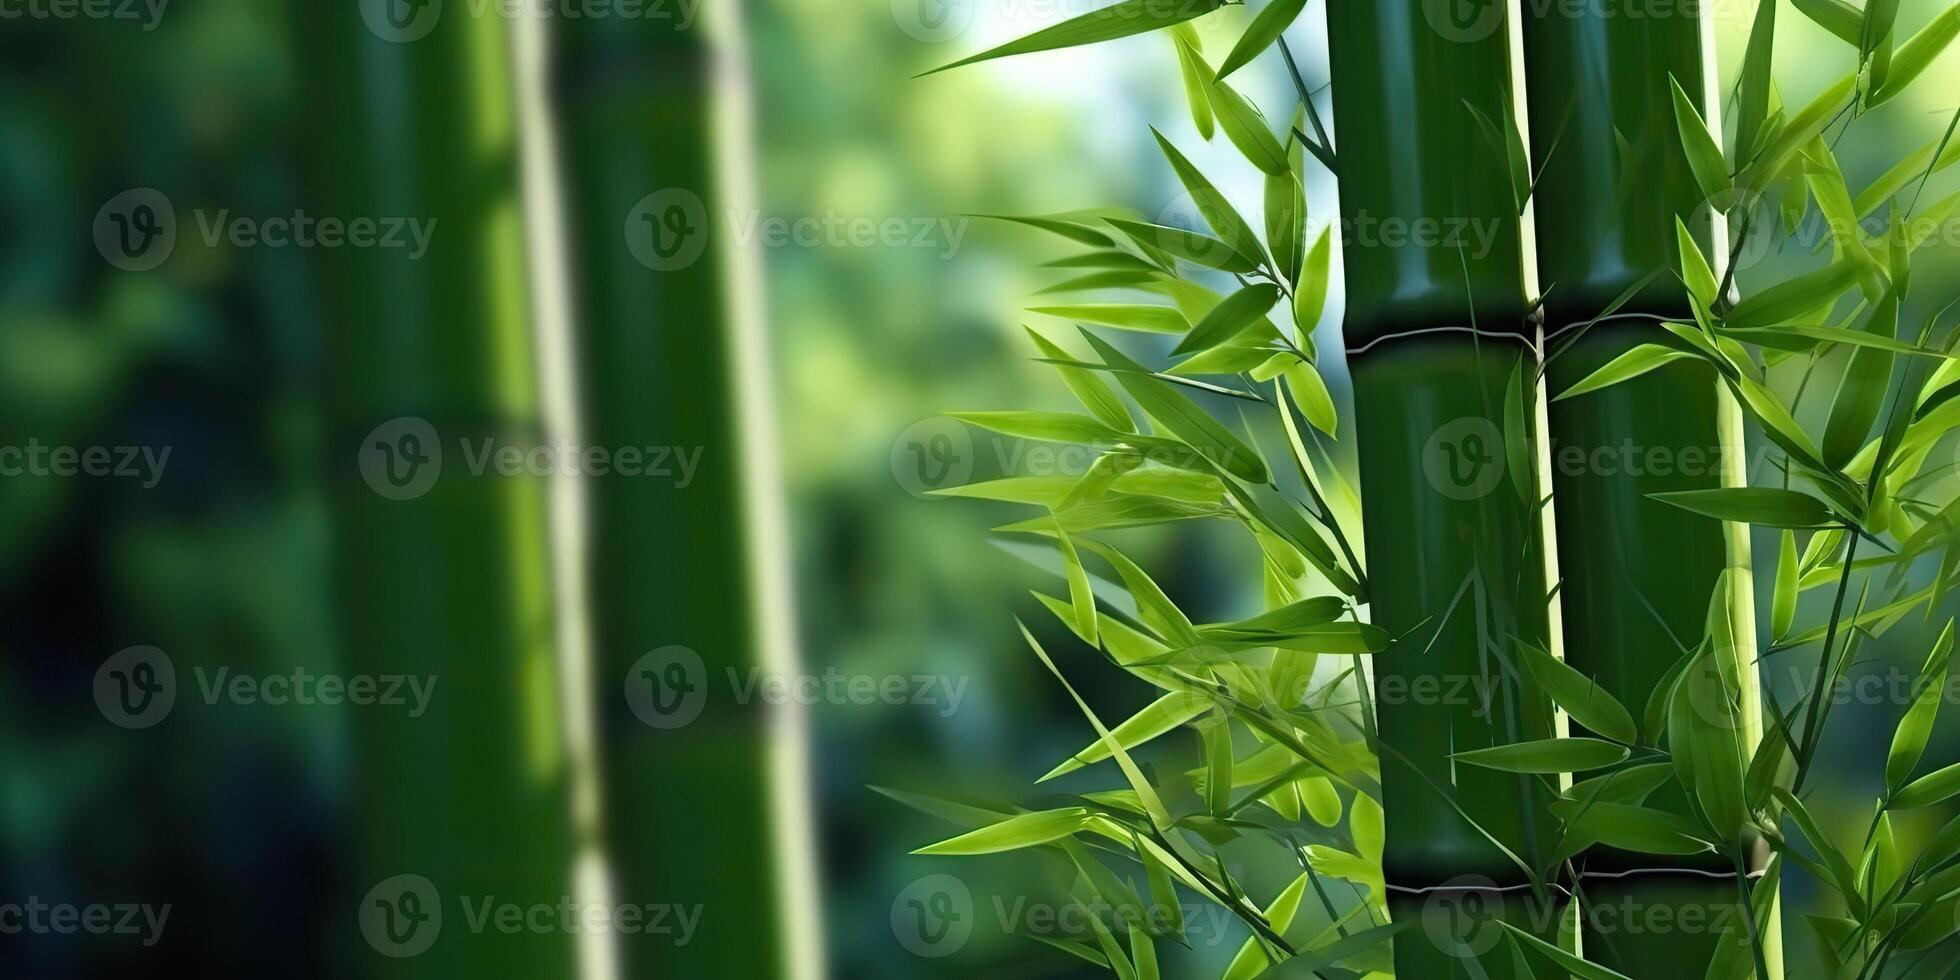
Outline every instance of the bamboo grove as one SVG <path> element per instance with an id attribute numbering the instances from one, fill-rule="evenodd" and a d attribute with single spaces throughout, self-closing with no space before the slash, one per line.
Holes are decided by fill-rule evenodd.
<path id="1" fill-rule="evenodd" d="M 1834 978 L 1914 975 L 1952 961 L 1960 899 L 1960 817 L 1908 848 L 1895 823 L 1950 811 L 1960 771 L 1924 760 L 1947 681 L 1953 626 L 1932 620 L 1960 573 L 1953 438 L 1960 373 L 1946 283 L 1914 280 L 1913 262 L 1960 205 L 1922 192 L 1960 158 L 1957 113 L 1919 150 L 1861 189 L 1850 186 L 1837 158 L 1865 115 L 1905 92 L 1960 34 L 1960 6 L 1906 33 L 1897 1 L 1761 0 L 1733 86 L 1722 86 L 1705 5 L 1636 18 L 1622 4 L 1328 2 L 1329 90 L 1309 85 L 1282 34 L 1305 16 L 1306 0 L 1264 3 L 1216 64 L 1196 31 L 1224 5 L 1216 0 L 1124 0 L 950 65 L 1156 33 L 1178 68 L 1197 140 L 1229 142 L 1265 188 L 1251 222 L 1165 131 L 1150 133 L 1199 216 L 1191 227 L 1108 208 L 1004 219 L 1067 244 L 1037 313 L 1077 325 L 1072 333 L 1027 332 L 1082 411 L 972 411 L 952 418 L 1006 437 L 1094 447 L 1094 463 L 1079 475 L 1013 475 L 941 492 L 1034 510 L 998 532 L 1043 543 L 1058 587 L 1034 594 L 1078 655 L 1021 627 L 1032 652 L 1079 706 L 1094 737 L 1041 780 L 1103 770 L 1115 788 L 990 807 L 885 791 L 961 826 L 918 854 L 958 856 L 1041 848 L 1071 868 L 1070 900 L 1092 910 L 1080 935 L 1032 937 L 1129 980 L 1159 977 L 1163 944 L 1190 944 L 1183 895 L 1231 912 L 1247 935 L 1223 976 L 1778 978 L 1799 957 Z M 1911 668 L 1863 835 L 1827 833 L 1810 796 L 1836 690 L 1872 642 L 1904 622 L 1939 637 Z M 1202 521 L 1254 545 L 1264 613 L 1204 623 L 1127 553 L 1127 530 Z M 1369 216 L 1485 234 L 1340 242 L 1352 418 L 1343 425 L 1313 336 L 1328 307 L 1335 231 Z M 1804 17 L 1832 35 L 1842 62 L 1808 100 L 1784 102 L 1774 55 L 1779 19 Z M 1069 682 L 1101 659 L 1150 686 L 1156 698 L 1130 718 L 1103 720 Z M 1279 846 L 1297 862 L 1285 887 L 1255 894 L 1222 850 L 1248 838 Z M 1258 58 L 1282 61 L 1298 97 L 1277 127 L 1231 77 Z M 1799 876 L 1826 894 L 1828 913 L 1786 923 L 1780 890 Z M 1625 444 L 1663 451 L 1682 465 L 1636 473 L 1591 463 Z M 1607 913 L 1628 907 L 1716 925 L 1629 931 Z M 1807 271 L 1779 279 L 1742 273 L 1768 247 L 1803 256 Z M 1333 174 L 1341 215 L 1310 217 L 1305 179 Z M 1784 697 L 1758 679 L 1765 666 L 1802 668 L 1806 690 Z M 1195 734 L 1195 767 L 1155 765 L 1178 732 Z M 1351 431 L 1360 484 L 1344 479 L 1340 438 Z"/>

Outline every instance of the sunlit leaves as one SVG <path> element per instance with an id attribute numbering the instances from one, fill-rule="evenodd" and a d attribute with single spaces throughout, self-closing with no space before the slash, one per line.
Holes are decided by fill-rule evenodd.
<path id="1" fill-rule="evenodd" d="M 1913 699 L 1904 717 L 1896 728 L 1888 755 L 1885 773 L 1886 785 L 1895 791 L 1901 788 L 1918 764 L 1930 737 L 1940 702 L 1945 694 L 1948 666 L 1954 643 L 1954 622 L 1949 620 L 1925 661 L 1918 676 Z"/>
<path id="2" fill-rule="evenodd" d="M 1230 75 L 1273 44 L 1306 7 L 1306 0 L 1271 0 L 1255 18 L 1218 70 L 1217 74 L 1221 79 Z"/>
<path id="3" fill-rule="evenodd" d="M 1210 12 L 1223 4 L 1223 0 L 1122 0 L 1116 4 L 1082 15 L 1016 40 L 932 70 L 929 74 L 1003 57 L 1090 44 L 1140 34 L 1181 23 Z"/>
<path id="4" fill-rule="evenodd" d="M 916 850 L 915 855 L 978 855 L 1019 849 L 1048 843 L 1069 836 L 1087 827 L 1090 811 L 1083 807 L 1069 807 L 1060 809 L 1019 814 L 998 823 Z"/>
<path id="5" fill-rule="evenodd" d="M 1871 96 L 1872 106 L 1881 105 L 1895 97 L 1923 73 L 1960 33 L 1960 4 L 1946 9 L 1896 50 L 1884 83 Z"/>
<path id="6" fill-rule="evenodd" d="M 1290 168 L 1286 152 L 1263 115 L 1252 103 L 1225 82 L 1213 79 L 1207 90 L 1219 126 L 1244 157 L 1265 173 L 1275 175 L 1288 173 Z"/>
<path id="7" fill-rule="evenodd" d="M 1727 165 L 1718 142 L 1709 129 L 1695 102 L 1681 86 L 1678 80 L 1670 77 L 1670 82 L 1677 128 L 1686 157 L 1697 184 L 1706 199 L 1714 200 L 1732 188 Z"/>

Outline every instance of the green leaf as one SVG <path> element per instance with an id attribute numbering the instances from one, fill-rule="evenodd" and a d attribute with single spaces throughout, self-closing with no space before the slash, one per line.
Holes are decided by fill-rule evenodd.
<path id="1" fill-rule="evenodd" d="M 1639 736 L 1629 711 L 1597 683 L 1546 650 L 1530 643 L 1520 642 L 1517 646 L 1521 650 L 1528 671 L 1550 698 L 1576 722 L 1591 731 L 1619 743 L 1633 745 Z"/>
<path id="2" fill-rule="evenodd" d="M 1218 70 L 1218 78 L 1226 77 L 1245 65 L 1279 38 L 1304 9 L 1307 0 L 1272 0 L 1254 19 Z"/>
<path id="3" fill-rule="evenodd" d="M 1175 227 L 1109 217 L 1108 222 L 1147 250 L 1152 249 L 1207 267 L 1235 273 L 1247 273 L 1257 268 L 1257 260 L 1248 258 L 1223 240 L 1207 235 Z"/>
<path id="4" fill-rule="evenodd" d="M 1733 328 L 1763 327 L 1790 321 L 1835 301 L 1857 281 L 1858 268 L 1849 261 L 1839 260 L 1826 267 L 1783 281 L 1739 302 L 1726 317 L 1726 326 Z"/>
<path id="5" fill-rule="evenodd" d="M 1169 935 L 1181 938 L 1185 929 L 1182 906 L 1177 894 L 1173 877 L 1164 862 L 1152 849 L 1145 847 L 1140 837 L 1133 830 L 1132 838 L 1139 860 L 1144 866 L 1152 903 L 1148 912 L 1150 925 L 1161 935 Z"/>
<path id="6" fill-rule="evenodd" d="M 1298 284 L 1304 257 L 1304 225 L 1307 214 L 1305 191 L 1298 175 L 1290 172 L 1282 175 L 1266 174 L 1264 182 L 1265 230 L 1274 261 L 1280 272 L 1289 282 Z"/>
<path id="7" fill-rule="evenodd" d="M 1696 824 L 1676 814 L 1647 807 L 1601 801 L 1594 803 L 1575 816 L 1571 824 L 1571 831 L 1614 847 L 1647 853 L 1679 856 L 1706 853 L 1712 846 L 1699 836 L 1703 833 Z"/>
<path id="8" fill-rule="evenodd" d="M 1025 625 L 1016 620 L 1024 639 L 1041 662 L 1062 685 L 1114 757 L 1152 824 L 1160 832 L 1167 832 L 1173 827 L 1173 821 L 1159 796 L 1124 747 L 1120 744 L 1076 691 Z"/>
<path id="9" fill-rule="evenodd" d="M 1065 319 L 1157 333 L 1181 334 L 1189 330 L 1190 324 L 1178 310 L 1152 305 L 1112 304 L 1083 304 L 1031 307 L 1030 311 Z"/>
<path id="10" fill-rule="evenodd" d="M 1741 403 L 1763 428 L 1764 434 L 1798 461 L 1819 471 L 1828 469 L 1815 445 L 1780 400 L 1760 383 L 1744 373 L 1729 380 Z"/>
<path id="11" fill-rule="evenodd" d="M 1508 744 L 1455 753 L 1451 757 L 1460 762 L 1508 772 L 1535 774 L 1550 774 L 1582 772 L 1617 764 L 1630 756 L 1625 746 L 1590 738 L 1553 738 Z"/>
<path id="12" fill-rule="evenodd" d="M 1295 918 L 1309 881 L 1309 874 L 1303 872 L 1264 910 L 1267 921 L 1275 933 L 1284 934 Z M 1222 980 L 1255 980 L 1270 964 L 1270 960 L 1256 936 L 1246 940 L 1222 975 Z"/>
<path id="13" fill-rule="evenodd" d="M 1940 803 L 1960 794 L 1960 763 L 1945 768 L 1910 783 L 1893 796 L 1889 804 L 1892 809 L 1912 809 Z"/>
<path id="14" fill-rule="evenodd" d="M 1639 376 L 1678 360 L 1697 358 L 1695 354 L 1659 344 L 1641 344 L 1625 352 L 1553 398 L 1554 402 L 1599 390 Z"/>
<path id="15" fill-rule="evenodd" d="M 1004 852 L 1048 843 L 1070 836 L 1087 827 L 1092 812 L 1084 807 L 1068 807 L 1060 809 L 1019 814 L 998 823 L 913 851 L 916 855 L 950 855 L 965 856 Z"/>
<path id="16" fill-rule="evenodd" d="M 1737 487 L 1649 494 L 1653 498 L 1699 514 L 1724 520 L 1770 527 L 1805 529 L 1832 526 L 1837 520 L 1825 504 L 1806 494 L 1774 488 Z"/>
<path id="17" fill-rule="evenodd" d="M 1941 701 L 1945 693 L 1949 659 L 1954 645 L 1954 622 L 1949 620 L 1930 652 L 1920 672 L 1914 700 L 1895 731 L 1889 752 L 1885 771 L 1886 785 L 1895 791 L 1901 788 L 1918 764 L 1929 740 Z"/>
<path id="18" fill-rule="evenodd" d="M 1855 350 L 1838 387 L 1827 421 L 1822 447 L 1824 461 L 1834 468 L 1842 468 L 1864 444 L 1882 409 L 1893 362 L 1893 354 L 1875 348 L 1861 347 Z M 1865 331 L 1877 337 L 1894 338 L 1897 329 L 1898 301 L 1897 292 L 1889 292 L 1876 304 Z"/>
<path id="19" fill-rule="evenodd" d="M 1172 27 L 1172 34 L 1177 53 L 1187 104 L 1197 131 L 1203 140 L 1210 141 L 1215 133 L 1215 120 L 1207 92 L 1214 75 L 1200 53 L 1201 45 L 1197 33 L 1188 22 Z"/>
<path id="20" fill-rule="evenodd" d="M 1263 261 L 1264 253 L 1252 228 L 1223 195 L 1173 144 L 1153 127 L 1152 134 L 1185 188 L 1191 195 L 1201 215 L 1218 236 L 1251 266 L 1256 267 Z"/>
<path id="21" fill-rule="evenodd" d="M 1114 241 L 1101 232 L 1080 223 L 1064 219 L 1038 216 L 1023 216 L 996 214 L 973 214 L 968 216 L 1017 223 L 1049 232 L 1079 243 L 1100 248 L 1113 247 Z"/>
<path id="22" fill-rule="evenodd" d="M 1162 640 L 1172 645 L 1191 645 L 1198 642 L 1198 634 L 1192 623 L 1142 568 L 1116 548 L 1086 538 L 1081 545 L 1107 561 L 1116 569 L 1137 607 L 1139 620 Z"/>
<path id="23" fill-rule="evenodd" d="M 1251 483 L 1262 484 L 1268 480 L 1268 472 L 1260 458 L 1237 437 L 1168 383 L 1149 374 L 1142 366 L 1100 338 L 1085 332 L 1085 336 L 1107 366 L 1126 369 L 1115 372 L 1117 381 L 1145 411 L 1149 416 L 1221 469 Z"/>
<path id="24" fill-rule="evenodd" d="M 1860 46 L 1863 32 L 1863 14 L 1857 7 L 1842 0 L 1792 0 L 1794 6 L 1807 17 L 1824 29 L 1855 48 Z"/>
<path id="25" fill-rule="evenodd" d="M 1213 816 L 1226 817 L 1231 815 L 1231 801 L 1233 750 L 1230 724 L 1222 708 L 1214 707 L 1211 721 L 1200 728 L 1205 751 L 1206 763 L 1205 787 L 1207 808 Z"/>
<path id="26" fill-rule="evenodd" d="M 1706 258 L 1701 252 L 1684 222 L 1677 215 L 1676 220 L 1678 252 L 1683 281 L 1689 290 L 1705 305 L 1712 308 L 1716 303 L 1719 284 Z"/>
<path id="27" fill-rule="evenodd" d="M 1786 635 L 1793 624 L 1798 595 L 1798 560 L 1794 531 L 1786 529 L 1781 533 L 1778 563 L 1775 576 L 1771 610 L 1771 639 L 1780 639 Z"/>
<path id="28" fill-rule="evenodd" d="M 1876 107 L 1895 97 L 1917 78 L 1951 43 L 1960 32 L 1960 4 L 1946 9 L 1896 50 L 1884 83 L 1871 96 L 1871 106 Z"/>
<path id="29" fill-rule="evenodd" d="M 1051 522 L 1063 561 L 1073 615 L 1072 627 L 1078 637 L 1091 646 L 1097 646 L 1097 614 L 1093 590 L 1076 548 L 1058 517 Z"/>
<path id="30" fill-rule="evenodd" d="M 1279 288 L 1271 283 L 1256 283 L 1239 289 L 1211 310 L 1171 352 L 1174 357 L 1213 347 L 1231 340 L 1265 317 L 1279 298 Z"/>
<path id="31" fill-rule="evenodd" d="M 1207 699 L 1180 692 L 1173 692 L 1164 695 L 1117 726 L 1112 732 L 1113 738 L 1127 749 L 1133 749 L 1178 728 L 1204 712 L 1210 705 Z M 1037 783 L 1046 782 L 1110 758 L 1109 748 L 1099 738 L 1038 779 Z"/>
<path id="32" fill-rule="evenodd" d="M 1121 399 L 1097 373 L 1081 368 L 1057 364 L 1057 368 L 1067 386 L 1081 404 L 1103 423 L 1120 432 L 1129 433 L 1135 431 L 1135 423 Z M 1052 360 L 1070 360 L 1066 351 L 1033 329 L 1023 326 L 1044 356 Z"/>
<path id="33" fill-rule="evenodd" d="M 1768 117 L 1771 88 L 1777 2 L 1764 2 L 1759 5 L 1750 33 L 1739 82 L 1737 133 L 1737 157 L 1746 161 L 1755 150 L 1763 125 Z"/>
<path id="34" fill-rule="evenodd" d="M 1290 172 L 1285 150 L 1256 106 L 1224 82 L 1214 79 L 1208 89 L 1213 110 L 1221 127 L 1229 139 L 1249 161 L 1267 174 L 1278 175 Z"/>
<path id="35" fill-rule="evenodd" d="M 1120 440 L 1123 435 L 1095 418 L 1064 413 L 1029 411 L 948 412 L 948 417 L 1015 437 L 1063 443 L 1090 445 L 1112 443 Z"/>
<path id="36" fill-rule="evenodd" d="M 1677 128 L 1690 168 L 1705 199 L 1711 200 L 1732 189 L 1733 185 L 1722 151 L 1692 99 L 1675 78 L 1670 77 Z"/>
<path id="37" fill-rule="evenodd" d="M 1553 944 L 1548 943 L 1500 918 L 1492 920 L 1509 932 L 1513 938 L 1556 963 L 1562 969 L 1583 980 L 1632 980 L 1624 975 L 1610 969 L 1577 957 Z"/>
<path id="38" fill-rule="evenodd" d="M 1299 363 L 1287 369 L 1284 375 L 1286 384 L 1302 414 L 1310 424 L 1331 437 L 1337 437 L 1338 413 L 1323 379 L 1313 364 Z"/>
<path id="39" fill-rule="evenodd" d="M 1293 306 L 1294 320 L 1302 344 L 1311 343 L 1310 338 L 1324 311 L 1331 275 L 1331 226 L 1324 230 L 1310 251 L 1299 279 Z"/>
<path id="40" fill-rule="evenodd" d="M 1123 0 L 1114 5 L 1091 12 L 986 51 L 923 73 L 929 75 L 959 67 L 998 58 L 1083 45 L 1135 35 L 1178 24 L 1210 12 L 1223 4 L 1224 0 Z"/>

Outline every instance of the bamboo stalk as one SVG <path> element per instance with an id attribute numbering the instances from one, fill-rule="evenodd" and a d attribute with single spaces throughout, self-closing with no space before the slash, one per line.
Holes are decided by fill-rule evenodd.
<path id="1" fill-rule="evenodd" d="M 327 277 L 327 404 L 340 477 L 333 487 L 338 597 L 347 668 L 357 674 L 402 675 L 435 684 L 425 712 L 358 708 L 353 728 L 363 857 L 353 882 L 365 924 L 371 902 L 388 903 L 398 927 L 440 911 L 445 925 L 370 936 L 357 959 L 377 977 L 572 976 L 577 966 L 570 934 L 468 929 L 464 903 L 558 904 L 571 890 L 570 810 L 556 689 L 543 485 L 540 479 L 469 473 L 459 446 L 487 437 L 523 447 L 537 436 L 505 21 L 452 13 L 417 39 L 389 39 L 351 3 L 295 7 L 308 105 L 313 214 L 349 220 L 414 219 L 433 231 L 426 250 L 354 245 L 320 250 L 316 261 Z M 392 460 L 407 482 L 398 488 L 366 465 L 375 453 L 404 448 L 421 457 L 440 447 L 442 467 Z M 397 875 L 420 875 L 432 889 L 406 904 L 410 888 Z"/>
<path id="2" fill-rule="evenodd" d="M 1718 119 L 1712 39 L 1698 5 L 1685 5 L 1672 16 L 1635 17 L 1594 4 L 1578 9 L 1544 6 L 1524 26 L 1531 123 L 1540 175 L 1535 201 L 1550 343 L 1549 388 L 1559 392 L 1628 350 L 1665 336 L 1655 317 L 1692 321 L 1688 293 L 1678 276 L 1676 216 L 1688 222 L 1700 249 L 1720 261 L 1727 249 L 1721 209 L 1706 208 L 1676 134 L 1670 76 L 1694 96 L 1705 118 Z M 1734 568 L 1731 612 L 1737 643 L 1716 653 L 1730 658 L 1743 685 L 1743 745 L 1752 751 L 1759 737 L 1748 533 L 1649 499 L 1649 494 L 1741 485 L 1743 450 L 1739 411 L 1709 365 L 1698 360 L 1677 362 L 1628 382 L 1551 405 L 1550 417 L 1566 642 L 1570 663 L 1638 714 L 1687 646 L 1700 642 L 1721 574 Z M 1596 848 L 1583 860 L 1589 902 L 1678 924 L 1655 931 L 1621 921 L 1626 913 L 1582 917 L 1587 957 L 1639 980 L 1703 975 L 1715 953 L 1719 931 L 1681 928 L 1684 912 L 1695 907 L 1742 927 L 1732 854 L 1683 859 Z M 1686 814 L 1686 795 L 1669 785 L 1647 803 Z M 1614 316 L 1583 329 L 1628 291 L 1638 291 Z M 1780 948 L 1771 942 L 1765 957 L 1780 972 Z"/>
<path id="3" fill-rule="evenodd" d="M 1374 661 L 1386 827 L 1384 862 L 1392 917 L 1422 917 L 1422 926 L 1395 939 L 1396 974 L 1407 977 L 1517 976 L 1517 961 L 1488 915 L 1557 942 L 1562 917 L 1554 894 L 1536 888 L 1530 870 L 1550 849 L 1549 791 L 1539 779 L 1452 763 L 1451 753 L 1555 735 L 1556 711 L 1523 671 L 1517 641 L 1557 647 L 1547 523 L 1535 341 L 1533 247 L 1511 176 L 1504 135 L 1521 131 L 1515 9 L 1495 8 L 1502 21 L 1481 36 L 1440 30 L 1420 0 L 1329 4 L 1328 23 L 1345 235 L 1348 362 L 1353 379 L 1373 621 L 1402 639 Z M 1420 227 L 1436 235 L 1395 235 Z"/>
<path id="4" fill-rule="evenodd" d="M 755 304 L 761 288 L 732 238 L 746 203 L 742 186 L 739 24 L 731 8 L 704 12 L 707 30 L 664 19 L 564 18 L 554 23 L 554 96 L 562 135 L 582 411 L 588 440 L 596 446 L 670 447 L 699 461 L 688 481 L 601 474 L 589 480 L 593 641 L 608 841 L 618 901 L 627 904 L 681 902 L 703 910 L 697 931 L 686 945 L 659 936 L 625 937 L 621 951 L 623 977 L 820 976 L 824 967 L 813 924 L 812 861 L 801 773 L 806 767 L 795 708 L 735 700 L 758 673 L 794 669 L 784 543 L 774 497 L 769 368 Z M 678 648 L 697 674 L 699 716 L 676 727 L 649 724 L 620 693 L 621 685 L 646 684 L 638 672 L 648 652 Z"/>

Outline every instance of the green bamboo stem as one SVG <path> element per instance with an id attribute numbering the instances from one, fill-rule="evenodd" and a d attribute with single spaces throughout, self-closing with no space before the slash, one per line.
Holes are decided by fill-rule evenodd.
<path id="1" fill-rule="evenodd" d="M 1678 276 L 1676 216 L 1686 221 L 1703 252 L 1719 262 L 1727 249 L 1720 210 L 1706 207 L 1679 144 L 1669 76 L 1695 97 L 1706 119 L 1717 119 L 1712 41 L 1695 8 L 1683 7 L 1676 16 L 1628 16 L 1624 9 L 1541 7 L 1524 27 L 1538 188 L 1534 200 L 1551 351 L 1547 386 L 1558 393 L 1629 349 L 1665 335 L 1653 317 L 1689 317 L 1689 298 Z M 1552 405 L 1549 412 L 1564 624 L 1569 662 L 1638 714 L 1684 649 L 1701 641 L 1719 575 L 1736 570 L 1731 611 L 1738 643 L 1716 654 L 1730 657 L 1743 681 L 1744 745 L 1751 750 L 1758 739 L 1754 617 L 1746 528 L 1729 527 L 1650 499 L 1649 494 L 1741 485 L 1743 452 L 1740 412 L 1710 366 L 1696 361 L 1675 363 L 1631 381 Z M 1586 956 L 1639 980 L 1703 975 L 1720 932 L 1681 926 L 1693 908 L 1741 927 L 1736 884 L 1732 859 L 1723 853 L 1688 860 L 1596 848 L 1583 858 L 1587 898 L 1603 909 L 1630 909 L 1672 927 L 1640 930 L 1620 912 L 1582 918 Z M 1685 794 L 1670 786 L 1647 803 L 1686 814 Z M 1578 331 L 1638 287 L 1620 314 Z M 1772 942 L 1765 951 L 1772 966 L 1780 968 L 1780 948 Z M 1649 745 L 1662 733 L 1642 732 Z"/>
<path id="2" fill-rule="evenodd" d="M 359 948 L 362 969 L 377 977 L 574 976 L 577 966 L 572 935 L 469 929 L 463 903 L 559 904 L 571 891 L 570 805 L 555 672 L 544 490 L 541 480 L 469 473 L 459 443 L 490 436 L 520 446 L 536 438 L 538 421 L 523 262 L 506 25 L 499 17 L 445 16 L 425 37 L 404 44 L 385 40 L 364 22 L 356 3 L 296 5 L 308 111 L 314 214 L 347 220 L 405 218 L 434 223 L 426 255 L 406 248 L 324 247 L 314 257 L 326 278 L 327 402 L 338 478 L 333 489 L 340 626 L 349 672 L 433 678 L 436 686 L 424 714 L 371 706 L 352 712 L 362 859 L 350 882 L 358 895 L 400 874 L 426 877 L 444 919 L 429 948 L 403 959 Z M 376 426 L 407 415 L 428 421 L 445 451 L 442 473 L 421 496 L 389 500 L 364 480 L 355 462 Z"/>
<path id="3" fill-rule="evenodd" d="M 815 977 L 824 970 L 813 927 L 808 843 L 783 828 L 809 823 L 792 771 L 804 768 L 792 709 L 736 699 L 758 672 L 790 671 L 792 614 L 781 579 L 787 559 L 773 513 L 768 362 L 748 304 L 762 287 L 742 274 L 740 166 L 724 140 L 736 100 L 737 26 L 729 10 L 703 10 L 703 24 L 684 28 L 668 19 L 576 18 L 553 24 L 553 98 L 561 129 L 568 235 L 572 246 L 575 337 L 585 440 L 596 447 L 662 446 L 699 457 L 690 482 L 606 474 L 588 479 L 595 702 L 599 707 L 605 820 L 616 900 L 626 904 L 683 902 L 703 909 L 697 932 L 685 946 L 657 936 L 622 937 L 623 977 Z M 682 645 L 700 658 L 701 714 L 681 728 L 645 724 L 619 694 L 645 653 Z"/>
<path id="4" fill-rule="evenodd" d="M 1502 140 L 1488 140 L 1476 113 L 1502 127 L 1520 114 L 1513 16 L 1483 37 L 1447 36 L 1430 21 L 1420 0 L 1329 4 L 1329 44 L 1341 172 L 1349 363 L 1353 379 L 1373 621 L 1404 639 L 1374 660 L 1386 829 L 1384 861 L 1391 916 L 1425 920 L 1395 940 L 1396 973 L 1403 977 L 1516 976 L 1516 960 L 1480 907 L 1555 942 L 1561 925 L 1555 892 L 1536 892 L 1530 870 L 1550 849 L 1549 790 L 1537 779 L 1452 763 L 1451 753 L 1554 735 L 1556 712 L 1523 672 L 1517 640 L 1557 647 L 1547 536 L 1534 326 L 1528 317 L 1535 288 L 1530 230 L 1522 223 Z M 1390 227 L 1462 228 L 1462 238 L 1395 236 Z M 1507 454 L 1507 430 L 1518 450 Z"/>

